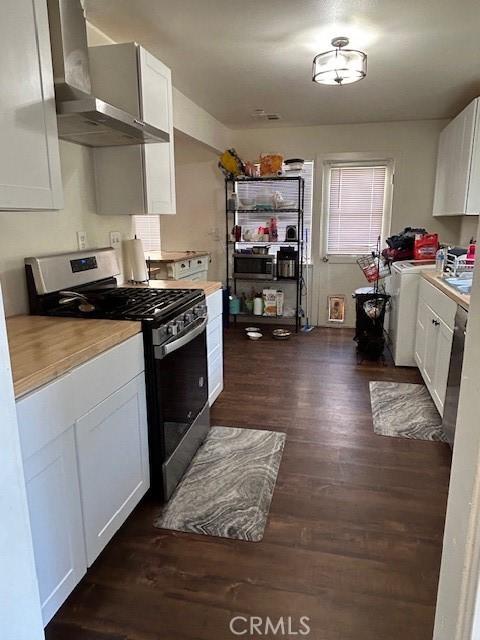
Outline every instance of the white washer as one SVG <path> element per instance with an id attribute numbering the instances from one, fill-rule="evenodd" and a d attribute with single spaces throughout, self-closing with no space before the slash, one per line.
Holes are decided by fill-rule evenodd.
<path id="1" fill-rule="evenodd" d="M 435 263 L 430 261 L 418 261 L 410 260 L 394 262 L 392 266 L 390 280 L 388 288 L 391 298 L 391 305 L 388 334 L 391 351 L 396 366 L 402 366 L 417 367 L 414 357 L 415 336 L 418 302 L 419 284 L 422 271 L 430 271 L 435 269 Z"/>

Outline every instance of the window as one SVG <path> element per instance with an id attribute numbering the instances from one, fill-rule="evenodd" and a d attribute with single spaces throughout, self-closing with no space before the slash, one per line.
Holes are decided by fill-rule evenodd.
<path id="1" fill-rule="evenodd" d="M 387 164 L 342 164 L 329 164 L 327 188 L 328 200 L 327 206 L 326 253 L 332 255 L 352 255 L 368 253 L 376 249 L 378 236 L 382 238 L 388 235 L 390 219 L 390 193 L 388 188 L 391 183 L 391 167 Z"/>
<path id="2" fill-rule="evenodd" d="M 285 240 L 286 226 L 291 225 L 298 226 L 297 213 L 277 211 L 275 212 L 265 211 L 246 212 L 238 211 L 237 220 L 243 231 L 249 230 L 255 233 L 260 226 L 265 227 L 273 215 L 277 218 L 278 238 L 281 241 Z M 278 181 L 265 184 L 261 182 L 252 182 L 238 183 L 238 193 L 240 201 L 244 198 L 253 198 L 261 195 L 266 191 L 279 191 L 285 201 L 295 202 L 294 207 L 297 207 L 298 189 L 298 183 L 294 181 Z M 311 254 L 311 239 L 314 167 L 313 161 L 306 161 L 301 174 L 305 181 L 304 204 L 304 245 L 305 257 L 309 262 Z M 281 245 L 270 244 L 270 253 L 276 253 Z"/>
<path id="3" fill-rule="evenodd" d="M 134 222 L 134 233 L 136 237 L 142 240 L 144 251 L 161 251 L 160 234 L 160 215 L 144 215 L 142 216 L 136 215 L 133 216 Z"/>

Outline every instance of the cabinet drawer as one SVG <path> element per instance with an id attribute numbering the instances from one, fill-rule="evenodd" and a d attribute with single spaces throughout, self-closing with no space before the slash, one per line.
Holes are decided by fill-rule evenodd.
<path id="1" fill-rule="evenodd" d="M 223 304 L 222 302 L 223 298 L 221 289 L 209 295 L 206 299 L 208 314 L 209 321 L 211 321 L 218 316 L 222 315 L 223 308 Z"/>
<path id="2" fill-rule="evenodd" d="M 202 256 L 197 258 L 192 258 L 190 261 L 190 268 L 192 274 L 199 271 L 207 271 L 209 263 L 209 256 Z"/>
<path id="3" fill-rule="evenodd" d="M 143 335 L 139 333 L 111 349 L 73 370 L 72 375 L 75 389 L 81 390 L 81 393 L 73 393 L 71 399 L 77 417 L 83 415 L 128 382 L 144 371 Z"/>
<path id="4" fill-rule="evenodd" d="M 457 308 L 457 304 L 450 298 L 433 285 L 426 280 L 422 278 L 420 284 L 419 300 L 423 300 L 439 317 L 449 328 L 453 330 L 455 323 L 455 316 Z"/>
<path id="5" fill-rule="evenodd" d="M 168 263 L 167 268 L 168 273 L 169 277 L 174 279 L 187 278 L 191 272 L 190 261 L 189 259 L 184 259 L 186 260 L 180 262 Z"/>
<path id="6" fill-rule="evenodd" d="M 179 262 L 174 262 L 167 265 L 168 276 L 174 279 L 188 278 L 199 272 L 208 273 L 208 268 L 209 260 L 208 256 L 202 256 L 198 258 L 189 258 Z"/>
<path id="7" fill-rule="evenodd" d="M 53 440 L 57 438 L 71 425 L 75 422 L 76 416 L 73 399 L 76 393 L 71 373 L 68 373 L 58 379 L 33 392 L 17 401 L 16 407 L 22 455 L 24 461 L 40 450 Z"/>

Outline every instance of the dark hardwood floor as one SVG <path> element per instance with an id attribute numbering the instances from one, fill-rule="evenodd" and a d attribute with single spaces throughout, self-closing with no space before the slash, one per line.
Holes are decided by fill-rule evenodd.
<path id="1" fill-rule="evenodd" d="M 237 637 L 279 638 L 279 634 L 232 636 L 228 624 L 233 615 L 310 617 L 311 640 L 431 640 L 451 457 L 448 445 L 376 436 L 373 432 L 368 389 L 369 380 L 421 382 L 418 371 L 374 364 L 357 365 L 351 330 L 317 329 L 310 334 L 294 336 L 289 342 L 276 342 L 266 335 L 259 343 L 246 340 L 241 330 L 230 329 L 225 335 L 225 390 L 213 407 L 212 424 L 281 430 L 288 435 L 264 539 L 260 544 L 159 531 L 151 525 L 159 507 L 147 498 L 124 525 L 47 628 L 46 640 L 227 640 Z"/>

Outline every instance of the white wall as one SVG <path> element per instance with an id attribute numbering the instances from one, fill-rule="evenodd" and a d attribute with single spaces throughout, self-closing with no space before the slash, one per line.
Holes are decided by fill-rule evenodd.
<path id="1" fill-rule="evenodd" d="M 408 226 L 424 226 L 430 231 L 438 232 L 443 242 L 457 242 L 460 231 L 460 218 L 432 218 L 432 207 L 438 136 L 445 121 L 417 121 L 406 122 L 319 126 L 313 127 L 283 127 L 236 130 L 233 144 L 243 159 L 256 160 L 261 152 L 280 152 L 286 157 L 299 157 L 316 161 L 316 178 L 314 194 L 314 227 L 312 235 L 312 252 L 314 263 L 314 283 L 312 289 L 311 322 L 327 325 L 327 295 L 342 294 L 346 296 L 347 306 L 346 326 L 354 326 L 354 305 L 351 294 L 354 289 L 367 284 L 356 264 L 347 263 L 322 263 L 321 226 L 322 194 L 321 189 L 321 159 L 326 156 L 331 158 L 345 154 L 370 154 L 378 159 L 393 158 L 395 162 L 395 180 L 391 231 L 397 232 Z"/>
<path id="2" fill-rule="evenodd" d="M 479 216 L 462 216 L 460 232 L 459 241 L 459 246 L 467 246 L 472 238 L 476 238 L 477 236 Z"/>
<path id="3" fill-rule="evenodd" d="M 2 435 L 0 451 L 0 510 L 2 521 L 0 528 L 0 637 L 6 640 L 40 640 L 44 638 L 39 595 L 35 568 L 25 487 L 11 374 L 1 290 L 0 286 L 0 385 L 1 431 Z"/>
<path id="4" fill-rule="evenodd" d="M 124 239 L 131 236 L 132 222 L 130 216 L 100 216 L 96 214 L 92 152 L 89 148 L 61 141 L 60 152 L 65 201 L 65 209 L 58 211 L 11 212 L 0 211 L 0 281 L 3 287 L 6 316 L 28 312 L 23 259 L 28 256 L 75 250 L 77 246 L 76 232 L 82 230 L 87 232 L 89 247 L 110 246 L 109 231 L 119 231 Z"/>
<path id="5" fill-rule="evenodd" d="M 175 131 L 175 159 L 177 214 L 173 216 L 161 216 L 161 233 L 162 249 L 170 251 L 183 250 L 205 250 L 211 254 L 211 262 L 209 268 L 209 280 L 223 280 L 225 272 L 225 213 L 223 176 L 217 166 L 218 154 L 198 142 L 180 134 Z"/>

